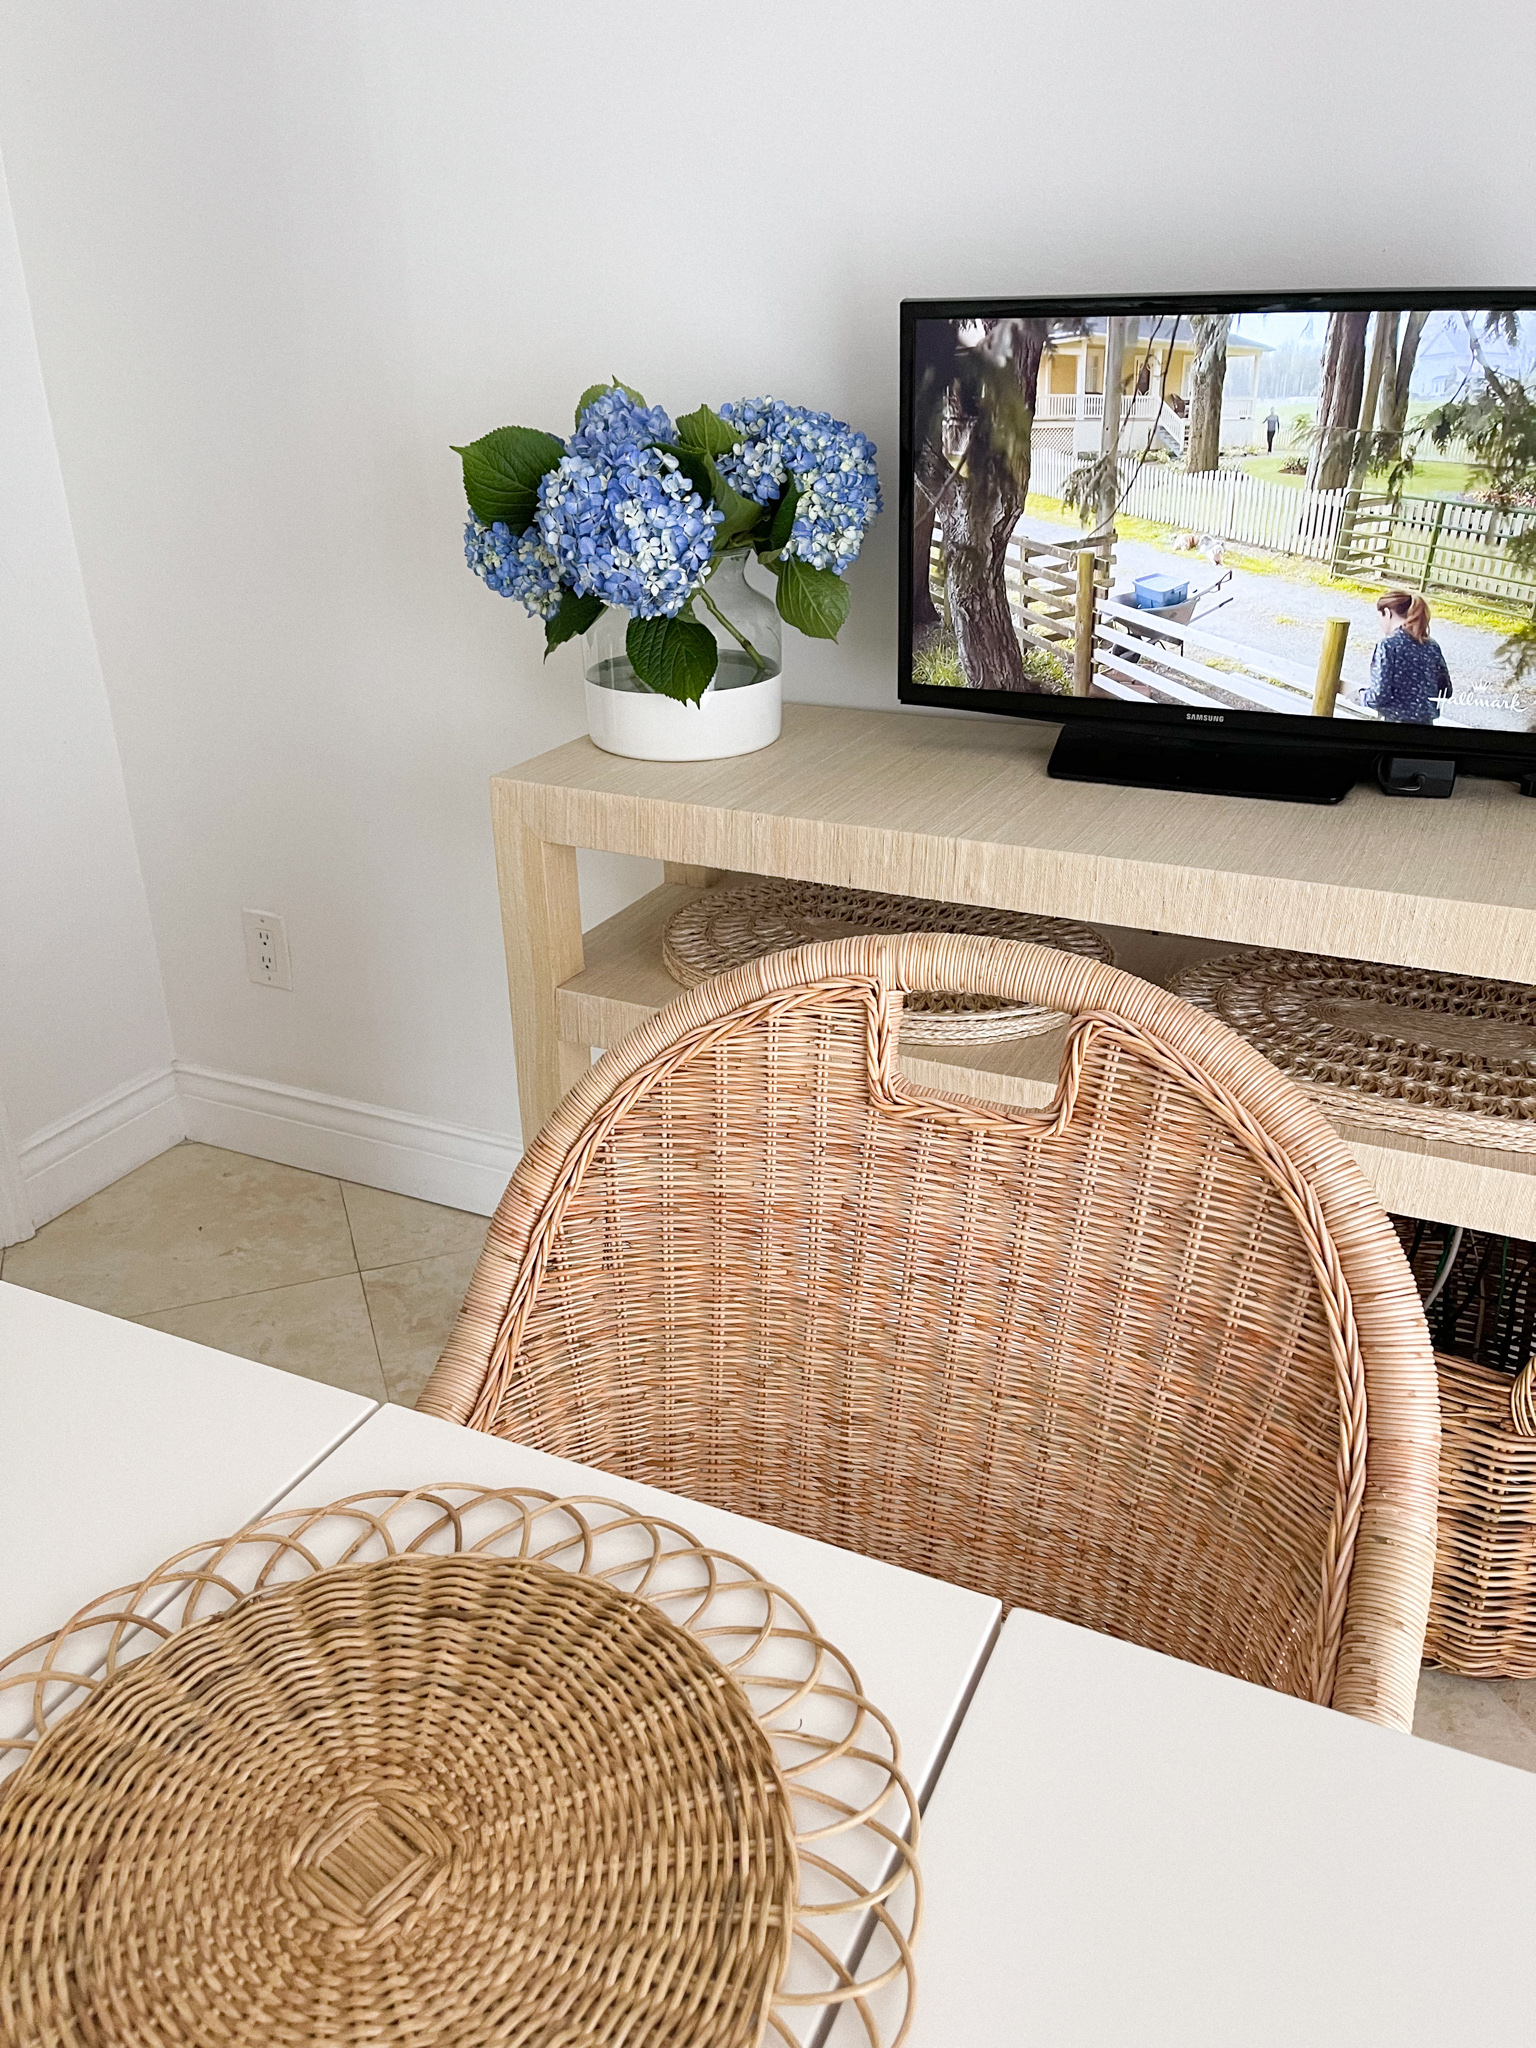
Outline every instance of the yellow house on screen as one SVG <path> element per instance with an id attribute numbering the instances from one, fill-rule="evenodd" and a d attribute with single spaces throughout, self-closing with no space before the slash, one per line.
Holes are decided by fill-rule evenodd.
<path id="1" fill-rule="evenodd" d="M 1143 436 L 1155 424 L 1155 439 L 1171 454 L 1181 454 L 1189 401 L 1192 395 L 1195 347 L 1187 323 L 1141 316 L 1125 339 L 1122 372 L 1122 436 Z M 1052 336 L 1041 369 L 1033 439 L 1035 445 L 1079 453 L 1096 450 L 1101 433 L 1107 319 L 1084 320 L 1081 332 Z M 1224 447 L 1256 445 L 1261 438 L 1260 407 L 1256 401 L 1258 359 L 1269 352 L 1269 345 L 1235 330 L 1228 337 L 1221 438 Z"/>

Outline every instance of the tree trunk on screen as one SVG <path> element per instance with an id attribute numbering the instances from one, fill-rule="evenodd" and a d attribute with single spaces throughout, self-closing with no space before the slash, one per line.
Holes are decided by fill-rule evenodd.
<path id="1" fill-rule="evenodd" d="M 1407 313 L 1397 351 L 1395 365 L 1389 389 L 1384 395 L 1385 415 L 1382 427 L 1400 440 L 1406 426 L 1411 384 L 1420 338 L 1428 317 L 1425 310 Z"/>
<path id="2" fill-rule="evenodd" d="M 1377 316 L 1384 324 L 1383 361 L 1381 377 L 1374 414 L 1363 422 L 1369 432 L 1386 432 L 1390 426 L 1399 339 L 1403 316 L 1399 311 Z"/>
<path id="3" fill-rule="evenodd" d="M 958 475 L 945 450 L 946 418 L 952 402 L 958 362 L 955 322 L 927 321 L 918 324 L 913 361 L 915 495 L 911 592 L 914 633 L 919 634 L 942 623 L 931 592 L 930 565 L 935 524 L 946 526 L 946 505 L 958 484 Z"/>
<path id="4" fill-rule="evenodd" d="M 986 323 L 978 340 L 958 355 L 954 400 L 965 443 L 963 472 L 945 499 L 942 515 L 947 601 L 961 667 L 972 687 L 1037 692 L 1043 687 L 1026 675 L 1004 578 L 1007 547 L 1024 506 L 1030 478 L 1030 444 L 1045 329 L 1043 321 L 1011 319 Z"/>
<path id="5" fill-rule="evenodd" d="M 961 669 L 973 687 L 1022 691 L 1030 689 L 1002 575 L 1002 551 L 994 546 L 994 536 L 1003 534 L 1003 551 L 1022 506 L 1022 499 L 1006 480 L 992 474 L 970 479 L 952 503 L 945 539 L 946 591 Z"/>
<path id="6" fill-rule="evenodd" d="M 1191 473 L 1215 472 L 1219 466 L 1221 419 L 1227 361 L 1227 342 L 1230 325 L 1230 315 L 1198 314 L 1192 315 L 1193 383 L 1184 466 Z"/>
<path id="7" fill-rule="evenodd" d="M 1119 496 L 1119 454 L 1125 345 L 1130 322 L 1122 316 L 1111 316 L 1106 323 L 1103 402 L 1100 438 L 1101 475 L 1098 502 L 1098 522 L 1102 527 L 1112 521 L 1118 508 Z"/>
<path id="8" fill-rule="evenodd" d="M 1359 427 L 1365 375 L 1365 346 L 1369 312 L 1331 312 L 1324 347 L 1322 385 L 1308 486 L 1315 490 L 1339 489 L 1347 484 L 1354 452 L 1354 438 Z"/>
<path id="9" fill-rule="evenodd" d="M 1379 310 L 1375 312 L 1359 420 L 1359 427 L 1348 481 L 1351 489 L 1360 490 L 1367 472 L 1381 397 L 1387 385 L 1395 359 L 1395 348 L 1398 314 Z"/>

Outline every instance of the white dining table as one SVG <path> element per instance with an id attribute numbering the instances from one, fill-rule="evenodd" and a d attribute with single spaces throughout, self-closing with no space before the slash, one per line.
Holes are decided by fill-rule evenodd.
<path id="1" fill-rule="evenodd" d="M 1020 1609 L 1010 1612 L 923 1818 L 925 1924 L 917 1952 L 918 2008 L 908 2048 L 1035 2048 L 1518 2048 L 1536 2039 L 1529 1956 L 1536 1915 L 1536 1776 L 1368 1723 Z M 837 2048 L 865 2039 L 844 2017 L 831 2037 Z"/>
<path id="2" fill-rule="evenodd" d="M 18 1481 L 0 1514 L 8 1587 L 26 1595 L 0 1607 L 0 1654 L 62 1623 L 89 1600 L 197 1544 L 230 1535 L 268 1514 L 323 1507 L 351 1496 L 444 1487 L 499 1489 L 606 1502 L 674 1526 L 713 1551 L 738 1559 L 800 1606 L 895 1730 L 901 1769 L 920 1801 L 931 1785 L 1000 1625 L 1000 1604 L 985 1596 L 775 1527 L 394 1406 L 384 1407 L 122 1321 L 0 1288 L 0 1426 L 11 1424 L 5 1459 Z M 869 1927 L 867 1914 L 816 1924 L 844 1965 L 855 1962 Z M 864 1864 L 846 1863 L 866 1886 L 880 1883 L 897 1859 L 873 1830 L 856 1845 Z M 798 2041 L 823 2039 L 829 2014 L 817 2006 L 783 2014 Z M 222 1561 L 219 1574 L 235 1586 L 260 1567 L 258 1555 L 242 1553 Z M 866 1768 L 845 1764 L 848 1783 L 830 1788 L 857 1806 L 867 1795 Z M 170 1621 L 182 1596 L 168 1585 L 139 1610 Z M 17 1718 L 31 1697 L 26 1685 L 0 1694 L 0 1722 Z M 911 1816 L 900 1799 L 882 1818 L 905 1832 Z M 793 1958 L 788 1986 L 810 1992 L 823 1978 L 807 1974 L 796 1984 Z"/>
<path id="3" fill-rule="evenodd" d="M 1533 2039 L 1527 1959 L 1536 1910 L 1536 1777 L 1328 1711 L 1018 1609 L 999 1630 L 998 1604 L 975 1593 L 580 1465 L 0 1284 L 0 1654 L 198 1540 L 230 1534 L 262 1515 L 403 1489 L 456 1485 L 605 1499 L 679 1526 L 783 1587 L 856 1670 L 865 1693 L 892 1717 L 908 1778 L 922 1801 L 924 1924 L 916 1950 L 918 2002 L 909 2048 L 1173 2048 L 1386 2048 L 1465 2041 L 1492 2048 Z M 867 2038 L 848 2011 L 830 2031 L 835 2048 Z"/>
<path id="4" fill-rule="evenodd" d="M 0 1281 L 0 1657 L 65 1620 L 95 1596 L 136 1579 L 186 1544 L 242 1526 L 273 1503 L 374 1411 L 375 1401 Z"/>

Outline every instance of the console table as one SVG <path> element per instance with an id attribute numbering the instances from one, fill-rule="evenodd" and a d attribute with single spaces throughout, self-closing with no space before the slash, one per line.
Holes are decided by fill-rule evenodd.
<path id="1" fill-rule="evenodd" d="M 1055 782 L 1044 771 L 1057 728 L 1026 723 L 790 704 L 779 742 L 757 754 L 711 763 L 649 763 L 608 755 L 581 738 L 493 779 L 493 810 L 523 1130 L 531 1138 L 591 1058 L 679 992 L 661 964 L 661 931 L 675 908 L 728 875 L 769 875 L 1077 918 L 1104 929 L 1125 968 L 1159 982 L 1197 958 L 1238 945 L 1270 945 L 1536 983 L 1536 805 L 1501 782 L 1465 779 L 1449 801 L 1392 800 L 1362 786 L 1335 808 Z M 1536 1156 L 1433 1143 L 1374 1128 L 1338 1123 L 1389 1210 L 1536 1238 Z M 916 1048 L 902 1062 L 916 1081 L 1031 1107 L 1048 1100 L 1056 1079 L 1061 1033 L 999 1044 Z M 662 887 L 583 936 L 575 857 L 577 847 L 648 856 L 667 864 Z"/>

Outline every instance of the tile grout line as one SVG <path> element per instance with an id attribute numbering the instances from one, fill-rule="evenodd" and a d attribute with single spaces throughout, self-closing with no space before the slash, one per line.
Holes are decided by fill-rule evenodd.
<path id="1" fill-rule="evenodd" d="M 338 1179 L 337 1184 L 340 1194 L 356 1271 L 363 1300 L 381 1384 L 386 1403 L 391 1399 L 388 1377 L 383 1366 L 382 1353 L 366 1285 L 363 1278 L 346 1196 L 346 1184 Z"/>
<path id="2" fill-rule="evenodd" d="M 341 1200 L 351 1262 L 351 1267 L 308 1272 L 291 1278 L 246 1276 L 235 1288 L 221 1287 L 217 1294 L 189 1299 L 151 1300 L 151 1306 L 132 1309 L 114 1303 L 97 1311 L 152 1329 L 169 1322 L 173 1327 L 182 1316 L 195 1316 L 205 1307 L 235 1308 L 240 1303 L 258 1304 L 268 1300 L 271 1305 L 264 1313 L 282 1322 L 284 1315 L 280 1296 L 352 1277 L 359 1279 L 374 1357 L 376 1398 L 386 1403 L 391 1399 L 390 1378 L 383 1361 L 383 1347 L 366 1279 L 373 1277 L 387 1277 L 395 1271 L 408 1272 L 447 1258 L 453 1259 L 478 1257 L 485 1219 L 474 1217 L 473 1242 L 440 1249 L 428 1249 L 389 1259 L 385 1245 L 380 1248 L 385 1254 L 378 1264 L 364 1271 L 351 1216 L 349 1196 L 354 1187 L 341 1176 L 285 1166 L 283 1162 L 269 1163 L 318 1192 L 328 1182 Z M 226 1150 L 185 1141 L 182 1145 L 170 1148 L 172 1155 L 199 1155 Z M 96 1304 L 79 1298 L 80 1275 L 77 1271 L 69 1292 L 59 1294 L 57 1298 L 77 1301 L 79 1305 L 95 1308 Z M 12 1267 L 11 1247 L 0 1247 L 0 1273 L 9 1281 Z M 307 1360 L 282 1369 L 297 1371 L 303 1377 L 311 1377 Z M 143 1169 L 135 1169 L 109 1186 L 115 1188 L 124 1180 L 132 1181 Z M 172 1171 L 171 1186 L 179 1185 L 182 1176 Z M 92 1196 L 75 1208 L 86 1208 L 98 1198 Z M 260 1164 L 259 1155 L 245 1155 L 253 1164 Z M 357 1191 L 367 1193 L 367 1183 L 357 1183 Z M 413 1207 L 418 1198 L 401 1198 Z M 290 1203 L 285 1200 L 281 1205 L 286 1216 Z M 199 1222 L 196 1235 L 200 1236 L 203 1226 Z M 109 1193 L 109 1189 L 97 1190 L 98 1195 Z M 243 1348 L 234 1355 L 247 1355 Z M 38 1291 L 53 1292 L 45 1287 Z"/>
<path id="3" fill-rule="evenodd" d="M 185 1310 L 287 1291 L 292 1288 L 323 1284 L 330 1280 L 355 1276 L 361 1278 L 355 1266 L 350 1270 L 308 1276 L 302 1279 L 237 1290 L 231 1293 L 189 1301 L 176 1302 L 123 1315 L 120 1311 L 109 1309 L 95 1311 L 131 1321 L 141 1321 L 147 1316 L 175 1314 Z M 79 1303 L 80 1307 L 94 1307 L 89 1303 Z M 56 1296 L 54 1298 L 70 1300 L 74 1297 Z"/>
<path id="4" fill-rule="evenodd" d="M 79 1301 L 76 1295 L 50 1295 L 50 1298 L 66 1300 L 122 1320 L 142 1322 L 145 1317 L 179 1313 L 183 1310 L 216 1305 L 266 1294 L 281 1292 L 293 1287 L 323 1283 L 328 1280 L 347 1277 L 347 1271 L 307 1275 L 302 1279 L 241 1288 L 214 1296 L 168 1303 L 130 1312 L 114 1309 L 97 1308 L 95 1303 Z M 338 1175 L 318 1173 L 304 1168 L 284 1168 L 308 1180 L 331 1183 L 341 1200 L 353 1264 L 350 1272 L 361 1280 L 361 1273 L 345 1195 L 345 1184 Z M 144 1166 L 134 1169 L 73 1207 L 79 1210 L 144 1171 Z M 144 1165 L 154 1165 L 161 1159 L 183 1150 L 216 1151 L 224 1148 L 201 1145 L 196 1141 L 183 1139 L 180 1143 Z M 41 1226 L 31 1242 L 75 1211 L 71 1210 Z M 4 1271 L 10 1252 L 18 1247 L 0 1247 L 0 1278 L 4 1278 Z M 268 1162 L 253 1154 L 236 1155 L 252 1159 L 258 1163 L 283 1165 L 283 1162 Z M 375 1348 L 377 1353 L 377 1340 L 375 1335 Z M 43 1289 L 34 1291 L 50 1292 Z"/>
<path id="5" fill-rule="evenodd" d="M 437 1259 L 455 1257 L 458 1253 L 449 1252 L 426 1253 L 415 1257 L 392 1261 L 388 1261 L 376 1266 L 360 1270 L 361 1277 L 365 1278 L 414 1265 L 422 1265 L 433 1262 Z M 481 1247 L 475 1250 L 474 1257 L 478 1262 Z"/>
<path id="6" fill-rule="evenodd" d="M 364 1269 L 355 1264 L 353 1268 L 344 1271 L 307 1276 L 303 1279 L 236 1290 L 232 1293 L 171 1303 L 148 1309 L 134 1311 L 119 1319 L 137 1321 L 153 1315 L 174 1314 L 184 1310 L 283 1292 L 296 1287 L 321 1284 L 328 1280 L 356 1276 L 361 1280 L 408 1266 L 426 1264 L 437 1258 L 454 1256 L 452 1252 L 425 1254 Z M 98 1310 L 100 1314 L 120 1315 L 117 1310 Z M 69 1299 L 73 1297 L 58 1296 L 50 1298 Z M 354 1243 L 353 1258 L 358 1259 Z"/>

